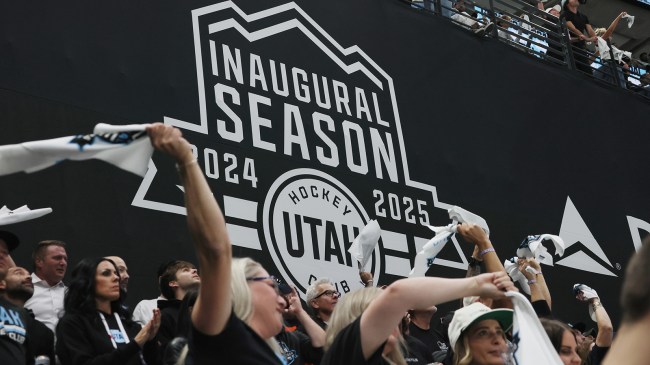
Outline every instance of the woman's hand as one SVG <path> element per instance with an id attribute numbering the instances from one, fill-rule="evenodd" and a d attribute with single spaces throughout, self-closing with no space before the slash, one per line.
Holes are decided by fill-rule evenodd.
<path id="1" fill-rule="evenodd" d="M 505 291 L 518 291 L 509 277 L 505 272 L 497 272 L 484 274 L 473 277 L 475 284 L 475 295 L 496 299 L 501 299 L 505 297 Z"/>
<path id="2" fill-rule="evenodd" d="M 285 310 L 286 313 L 297 317 L 297 316 L 303 312 L 304 312 L 299 296 L 297 294 L 296 287 L 292 288 L 292 292 L 289 296 L 288 301 L 288 306 Z"/>
<path id="3" fill-rule="evenodd" d="M 188 141 L 182 137 L 182 133 L 179 129 L 159 123 L 155 123 L 146 128 L 151 142 L 155 149 L 166 153 L 173 157 L 180 165 L 189 163 L 193 161 L 194 157 L 192 153 L 191 147 Z"/>
<path id="4" fill-rule="evenodd" d="M 479 226 L 475 224 L 469 223 L 462 223 L 457 226 L 457 231 L 467 242 L 473 243 L 481 248 L 491 245 L 488 237 L 484 230 Z"/>
<path id="5" fill-rule="evenodd" d="M 144 326 L 136 336 L 134 340 L 138 345 L 142 348 L 146 342 L 150 341 L 155 338 L 160 326 L 160 322 L 161 318 L 160 311 L 157 307 L 153 311 L 153 316 L 151 320 Z"/>

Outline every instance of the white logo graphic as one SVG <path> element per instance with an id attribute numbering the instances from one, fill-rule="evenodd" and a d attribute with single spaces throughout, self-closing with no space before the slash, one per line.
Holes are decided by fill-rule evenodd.
<path id="1" fill-rule="evenodd" d="M 640 230 L 643 230 L 650 234 L 650 223 L 644 221 L 627 215 L 627 219 L 630 230 L 630 233 L 632 237 L 634 246 L 636 251 L 640 249 L 642 244 L 642 240 Z"/>
<path id="2" fill-rule="evenodd" d="M 379 186 L 371 192 L 375 208 L 370 217 L 400 222 L 402 228 L 382 231 L 384 246 L 375 251 L 374 272 L 379 275 L 383 258 L 385 274 L 407 276 L 415 253 L 430 239 L 427 228 L 432 207 L 448 210 L 452 205 L 438 202 L 436 187 L 411 180 L 392 78 L 357 46 L 344 48 L 294 2 L 248 14 L 231 1 L 225 1 L 192 11 L 200 120 L 198 124 L 165 116 L 164 123 L 205 136 L 210 133 L 211 145 L 195 146 L 194 152 L 207 176 L 222 183 L 237 184 L 242 189 L 224 196 L 224 213 L 229 222 L 227 226 L 233 245 L 258 250 L 267 249 L 284 277 L 303 289 L 309 281 L 309 275 L 330 277 L 338 285 L 357 276 L 355 266 L 348 262 L 346 245 L 353 241 L 355 229 L 362 229 L 369 216 L 357 199 L 343 184 L 327 175 L 320 176 L 311 169 L 308 177 L 298 178 L 290 166 L 281 178 L 255 176 L 255 161 L 287 156 L 322 168 L 389 182 L 395 191 L 385 191 Z M 301 188 L 331 189 L 341 194 L 351 212 L 315 212 L 288 199 L 289 187 L 277 185 L 294 176 L 291 185 L 296 197 L 301 197 Z M 319 54 L 309 57 L 330 62 L 339 73 L 332 75 L 331 68 L 297 59 L 280 60 L 268 51 L 271 47 L 266 42 L 276 41 L 286 36 Z M 155 200 L 147 195 L 157 173 L 155 164 L 150 162 L 148 171 L 133 201 L 134 206 L 178 214 L 187 214 L 184 207 Z M 465 270 L 468 262 L 457 241 L 452 239 L 458 261 L 437 259 L 434 264 Z M 214 140 L 238 146 L 238 152 L 215 151 Z M 267 187 L 270 178 L 273 182 L 274 194 L 258 197 L 257 185 Z M 302 219 L 303 251 L 299 250 L 296 221 Z M 271 110 L 282 110 L 280 121 L 266 118 Z M 334 227 L 343 258 L 336 254 L 333 231 L 328 224 Z M 310 200 L 322 208 L 335 209 L 312 196 Z M 305 216 L 319 219 L 323 222 L 321 227 Z M 242 118 L 243 109 L 250 113 L 249 121 Z M 263 217 L 257 211 L 265 198 Z M 317 251 L 312 246 L 315 237 L 320 245 Z M 268 137 L 280 129 L 279 138 Z M 318 237 L 312 236 L 314 226 Z M 264 237 L 258 232 L 263 226 Z M 248 152 L 257 155 L 243 157 Z M 287 240 L 294 236 L 290 246 Z"/>
<path id="3" fill-rule="evenodd" d="M 583 244 L 585 248 L 595 255 L 612 268 L 611 263 L 587 226 L 569 197 L 567 199 L 559 236 L 564 240 L 566 249 L 579 242 Z M 601 264 L 589 256 L 581 250 L 556 262 L 556 264 L 590 272 L 600 274 L 611 276 L 617 276 Z"/>
<path id="4" fill-rule="evenodd" d="M 263 224 L 265 239 L 269 252 L 284 278 L 304 293 L 310 283 L 321 277 L 328 277 L 342 294 L 363 287 L 356 279 L 358 275 L 357 261 L 347 251 L 355 237 L 370 219 L 353 193 L 337 180 L 317 170 L 305 169 L 296 169 L 288 172 L 279 177 L 270 188 L 263 209 Z M 377 282 L 380 262 L 376 248 L 371 262 Z"/>

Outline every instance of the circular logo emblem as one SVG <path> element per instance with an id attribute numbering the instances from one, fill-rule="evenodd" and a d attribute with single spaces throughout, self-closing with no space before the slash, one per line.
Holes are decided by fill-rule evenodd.
<path id="1" fill-rule="evenodd" d="M 329 278 L 339 292 L 343 294 L 362 287 L 359 277 L 357 261 L 347 250 L 369 220 L 368 215 L 357 199 L 342 183 L 325 173 L 311 169 L 296 169 L 281 175 L 270 188 L 263 206 L 263 226 L 266 244 L 276 266 L 286 281 L 304 295 L 311 282 L 323 277 Z M 370 262 L 371 271 L 378 283 L 381 262 L 378 258 L 378 250 L 376 247 Z"/>

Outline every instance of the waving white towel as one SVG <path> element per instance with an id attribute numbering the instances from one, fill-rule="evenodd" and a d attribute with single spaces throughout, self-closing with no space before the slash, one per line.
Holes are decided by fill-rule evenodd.
<path id="1" fill-rule="evenodd" d="M 125 170 L 141 176 L 145 175 L 153 150 L 145 129 L 148 125 L 110 125 L 102 123 L 96 125 L 92 134 L 80 135 L 37 141 L 28 142 L 12 145 L 0 146 L 0 176 L 22 171 L 30 173 L 52 166 L 63 160 L 76 160 L 99 159 L 105 161 Z"/>
<path id="2" fill-rule="evenodd" d="M 529 365 L 539 364 L 562 365 L 563 363 L 541 324 L 531 304 L 526 297 L 519 293 L 515 292 L 507 292 L 506 295 L 512 299 L 514 309 L 513 320 L 513 355 L 516 364 Z"/>
<path id="3" fill-rule="evenodd" d="M 517 256 L 521 258 L 535 258 L 540 263 L 553 266 L 553 260 L 552 256 L 542 244 L 543 241 L 550 240 L 554 243 L 556 251 L 554 252 L 560 257 L 564 255 L 565 244 L 561 237 L 555 235 L 545 234 L 540 235 L 531 235 L 526 237 L 522 242 L 517 250 Z"/>
<path id="4" fill-rule="evenodd" d="M 4 205 L 0 210 L 0 226 L 12 224 L 21 222 L 41 217 L 52 212 L 52 208 L 44 208 L 32 210 L 27 207 L 27 205 L 24 205 L 16 209 L 11 210 Z"/>
<path id="5" fill-rule="evenodd" d="M 359 263 L 359 271 L 368 271 L 366 267 L 372 255 L 372 253 L 377 244 L 381 234 L 380 226 L 376 220 L 370 220 L 353 242 L 348 251 Z"/>
<path id="6" fill-rule="evenodd" d="M 489 228 L 486 221 L 481 217 L 462 208 L 455 206 L 448 211 L 452 223 L 446 226 L 428 226 L 431 230 L 435 232 L 435 236 L 423 246 L 422 250 L 418 252 L 415 259 L 414 266 L 409 275 L 411 277 L 424 276 L 429 267 L 432 265 L 440 251 L 444 248 L 450 237 L 457 232 L 457 226 L 461 223 L 471 223 L 479 225 L 486 233 L 489 237 Z"/>

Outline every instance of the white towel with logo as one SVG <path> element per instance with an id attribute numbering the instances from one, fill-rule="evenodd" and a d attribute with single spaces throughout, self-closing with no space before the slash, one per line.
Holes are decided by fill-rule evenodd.
<path id="1" fill-rule="evenodd" d="M 517 364 L 526 365 L 544 364 L 553 365 L 562 365 L 563 363 L 548 337 L 531 304 L 526 297 L 519 293 L 515 292 L 507 292 L 506 295 L 511 298 L 514 306 L 513 325 L 513 356 Z"/>
<path id="2" fill-rule="evenodd" d="M 92 134 L 80 135 L 9 145 L 0 146 L 0 176 L 22 171 L 30 173 L 44 169 L 64 160 L 77 160 L 100 159 L 132 173 L 142 176 L 146 173 L 149 159 L 154 151 L 145 130 L 148 124 L 132 125 L 110 125 L 101 123 L 96 125 Z"/>
<path id="3" fill-rule="evenodd" d="M 555 249 L 555 253 L 560 257 L 564 255 L 565 244 L 562 238 L 558 236 L 549 234 L 544 234 L 540 235 L 531 235 L 526 237 L 522 242 L 517 250 L 517 256 L 521 258 L 534 258 L 540 263 L 553 266 L 553 256 L 548 252 L 547 248 L 542 245 L 542 242 L 546 240 L 550 240 L 554 243 Z"/>
<path id="4" fill-rule="evenodd" d="M 435 236 L 423 246 L 422 250 L 417 253 L 413 268 L 409 274 L 409 277 L 413 277 L 424 276 L 429 267 L 432 265 L 439 253 L 444 247 L 453 234 L 457 233 L 457 226 L 461 223 L 471 223 L 479 225 L 486 233 L 489 237 L 489 228 L 486 221 L 481 217 L 462 208 L 455 206 L 448 211 L 452 223 L 446 226 L 428 226 L 428 228 L 435 232 Z"/>
<path id="5" fill-rule="evenodd" d="M 52 212 L 52 208 L 45 208 L 30 210 L 27 205 L 25 205 L 13 210 L 9 209 L 7 206 L 3 206 L 0 210 L 0 226 L 12 224 L 38 218 Z"/>

